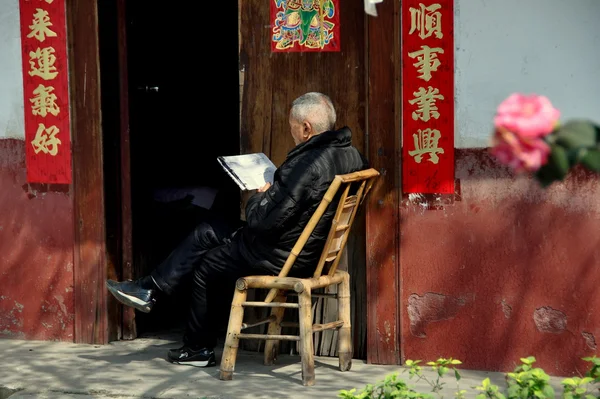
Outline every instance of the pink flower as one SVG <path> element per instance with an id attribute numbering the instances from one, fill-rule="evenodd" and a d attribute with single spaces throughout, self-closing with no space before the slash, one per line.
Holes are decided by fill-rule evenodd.
<path id="1" fill-rule="evenodd" d="M 534 137 L 523 137 L 501 127 L 497 129 L 492 142 L 491 154 L 501 163 L 508 166 L 517 173 L 526 172 L 535 172 L 542 166 L 547 163 L 548 157 L 551 151 L 550 147 L 543 139 Z"/>
<path id="2" fill-rule="evenodd" d="M 512 132 L 522 138 L 531 138 L 542 137 L 550 134 L 557 124 L 560 117 L 560 111 L 554 108 L 549 99 L 544 96 L 530 95 L 526 95 L 515 93 L 510 96 L 498 106 L 496 115 L 494 121 L 496 128 L 504 128 Z"/>

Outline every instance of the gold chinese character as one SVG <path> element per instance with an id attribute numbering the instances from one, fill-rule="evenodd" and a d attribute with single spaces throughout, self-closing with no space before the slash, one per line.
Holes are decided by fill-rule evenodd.
<path id="1" fill-rule="evenodd" d="M 423 39 L 427 38 L 434 34 L 436 38 L 440 39 L 443 37 L 442 28 L 442 22 L 441 20 L 442 16 L 441 12 L 437 11 L 441 8 L 441 4 L 433 4 L 426 7 L 423 3 L 419 3 L 420 8 L 410 8 L 411 18 L 411 28 L 409 34 L 413 34 L 417 30 L 420 38 Z"/>
<path id="2" fill-rule="evenodd" d="M 431 72 L 437 71 L 438 68 L 441 64 L 440 60 L 437 57 L 437 53 L 443 54 L 444 50 L 441 48 L 432 48 L 425 46 L 421 46 L 421 50 L 413 52 L 408 54 L 410 58 L 417 58 L 417 62 L 412 65 L 419 68 L 418 71 L 421 75 L 417 76 L 420 78 L 428 82 L 432 77 Z"/>
<path id="3" fill-rule="evenodd" d="M 54 65 L 57 58 L 54 56 L 55 50 L 53 47 L 47 47 L 42 49 L 37 48 L 35 52 L 32 51 L 29 53 L 31 70 L 28 72 L 30 76 L 38 76 L 45 80 L 54 79 L 59 73 Z"/>
<path id="4" fill-rule="evenodd" d="M 58 146 L 62 142 L 55 136 L 59 133 L 59 129 L 55 125 L 48 128 L 46 128 L 44 124 L 40 123 L 35 137 L 31 142 L 32 145 L 36 154 L 40 152 L 54 156 L 58 155 Z"/>
<path id="5" fill-rule="evenodd" d="M 413 121 L 420 119 L 425 122 L 429 121 L 432 117 L 438 119 L 440 115 L 436 103 L 437 100 L 443 100 L 444 96 L 440 94 L 438 89 L 430 86 L 426 90 L 422 87 L 416 92 L 412 93 L 415 97 L 414 99 L 407 101 L 412 105 L 417 104 L 418 108 L 412 114 Z"/>
<path id="6" fill-rule="evenodd" d="M 38 8 L 36 10 L 36 14 L 34 14 L 33 24 L 29 26 L 31 32 L 27 36 L 28 39 L 34 37 L 43 43 L 46 37 L 55 37 L 58 35 L 48 28 L 53 25 L 50 21 L 50 18 L 47 11 Z"/>
<path id="7" fill-rule="evenodd" d="M 60 109 L 56 103 L 57 96 L 51 92 L 55 89 L 52 87 L 46 87 L 41 84 L 33 91 L 34 97 L 30 101 L 32 104 L 32 111 L 33 115 L 39 115 L 45 118 L 48 113 L 57 116 L 60 111 Z"/>
<path id="8" fill-rule="evenodd" d="M 55 0 L 44 0 L 47 2 L 45 3 L 51 4 L 53 4 L 51 3 Z"/>
<path id="9" fill-rule="evenodd" d="M 415 162 L 421 163 L 423 155 L 429 154 L 428 160 L 434 164 L 438 164 L 439 160 L 438 154 L 443 154 L 445 149 L 437 147 L 441 134 L 439 130 L 427 128 L 429 129 L 418 129 L 418 134 L 413 134 L 415 150 L 407 152 L 410 156 L 414 157 Z"/>

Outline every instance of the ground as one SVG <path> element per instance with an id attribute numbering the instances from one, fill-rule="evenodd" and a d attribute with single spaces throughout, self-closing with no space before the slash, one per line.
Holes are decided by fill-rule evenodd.
<path id="1" fill-rule="evenodd" d="M 0 398 L 21 399 L 147 398 L 217 398 L 224 399 L 267 398 L 271 399 L 316 398 L 336 398 L 340 389 L 362 388 L 367 384 L 376 382 L 393 372 L 400 372 L 402 367 L 369 365 L 362 361 L 355 360 L 351 371 L 342 373 L 337 368 L 337 358 L 316 358 L 316 385 L 312 387 L 302 387 L 299 356 L 282 355 L 275 366 L 263 366 L 261 353 L 243 351 L 239 354 L 233 381 L 222 381 L 218 379 L 219 366 L 205 369 L 170 364 L 164 359 L 167 349 L 178 346 L 178 337 L 168 336 L 125 341 L 115 342 L 105 346 L 99 346 L 43 341 L 0 340 L 0 351 L 3 355 L 0 368 Z M 504 374 L 462 370 L 461 388 L 467 389 L 489 376 L 495 384 L 504 385 Z M 452 398 L 456 389 L 454 379 L 448 379 L 447 392 L 442 392 L 445 398 Z M 423 392 L 427 392 L 427 386 L 421 381 L 416 387 Z M 553 378 L 554 385 L 558 387 L 560 379 Z"/>

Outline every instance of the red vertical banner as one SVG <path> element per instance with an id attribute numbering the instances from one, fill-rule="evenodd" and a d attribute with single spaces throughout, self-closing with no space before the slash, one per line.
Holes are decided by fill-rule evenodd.
<path id="1" fill-rule="evenodd" d="M 19 0 L 24 92 L 24 101 L 27 179 L 28 183 L 43 183 L 70 184 L 72 176 L 71 169 L 71 157 L 67 49 L 65 0 Z"/>
<path id="2" fill-rule="evenodd" d="M 270 4 L 272 30 L 271 45 L 272 52 L 340 52 L 340 33 L 339 0 L 269 0 Z"/>
<path id="3" fill-rule="evenodd" d="M 403 193 L 454 193 L 454 7 L 453 0 L 402 0 L 402 147 Z"/>

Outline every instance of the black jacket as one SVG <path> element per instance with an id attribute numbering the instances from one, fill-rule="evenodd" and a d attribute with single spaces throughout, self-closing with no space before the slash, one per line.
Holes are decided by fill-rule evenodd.
<path id="1" fill-rule="evenodd" d="M 351 131 L 346 127 L 336 131 L 328 131 L 313 137 L 292 149 L 281 166 L 276 170 L 273 184 L 265 193 L 258 193 L 250 198 L 246 207 L 246 225 L 240 232 L 241 247 L 240 254 L 252 264 L 266 268 L 275 273 L 279 272 L 290 252 L 336 175 L 345 174 L 368 168 L 368 162 L 357 149 L 351 145 Z M 310 274 L 316 265 L 325 243 L 338 201 L 334 201 L 323 216 L 299 256 L 293 268 L 299 275 Z"/>

